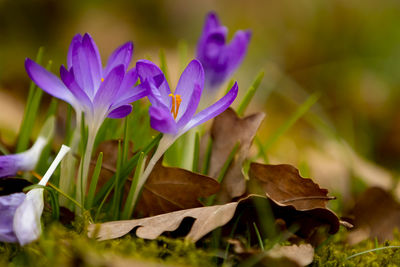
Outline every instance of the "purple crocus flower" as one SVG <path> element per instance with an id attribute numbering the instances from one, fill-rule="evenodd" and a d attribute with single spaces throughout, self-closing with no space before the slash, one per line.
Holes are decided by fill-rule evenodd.
<path id="1" fill-rule="evenodd" d="M 30 171 L 34 169 L 37 163 L 44 148 L 51 139 L 54 133 L 55 122 L 55 118 L 52 116 L 47 119 L 42 128 L 38 137 L 35 142 L 31 148 L 23 152 L 15 154 L 5 155 L 0 156 L 0 178 L 5 177 L 14 176 L 20 171 Z"/>
<path id="2" fill-rule="evenodd" d="M 164 153 L 175 141 L 180 136 L 192 128 L 209 120 L 223 112 L 232 104 L 236 97 L 238 92 L 238 86 L 236 82 L 228 93 L 214 104 L 196 113 L 204 86 L 204 71 L 201 63 L 197 60 L 192 60 L 183 72 L 180 78 L 175 91 L 171 93 L 169 86 L 163 73 L 154 63 L 146 60 L 139 60 L 136 65 L 137 71 L 143 86 L 148 88 L 149 92 L 148 98 L 152 104 L 149 111 L 151 127 L 163 133 L 164 133 L 157 149 L 143 173 L 139 179 L 134 199 L 136 201 L 141 188 L 144 184 L 151 172 L 154 166 Z"/>
<path id="3" fill-rule="evenodd" d="M 18 171 L 30 171 L 34 169 L 39 159 L 41 153 L 47 142 L 43 137 L 39 137 L 36 141 L 34 145 L 28 150 L 24 152 L 16 154 L 6 155 L 0 156 L 0 177 L 7 177 L 16 175 Z"/>
<path id="4" fill-rule="evenodd" d="M 0 221 L 0 242 L 17 242 L 24 245 L 36 240 L 41 235 L 41 225 L 40 220 L 44 205 L 43 200 L 43 188 L 34 188 L 26 194 L 22 193 L 16 193 L 5 196 L 0 196 L 0 210 L 1 214 Z M 65 155 L 71 149 L 68 147 L 63 145 L 60 151 L 48 170 L 39 183 L 39 185 L 45 186 L 58 165 Z"/>
<path id="5" fill-rule="evenodd" d="M 229 44 L 226 44 L 227 28 L 221 24 L 216 14 L 211 12 L 207 15 L 202 34 L 198 42 L 197 49 L 197 58 L 202 64 L 204 68 L 205 74 L 206 89 L 215 89 L 228 79 L 238 67 L 242 61 L 246 53 L 251 36 L 251 32 L 248 30 L 244 31 L 240 30 L 236 32 L 233 38 Z"/>
<path id="6" fill-rule="evenodd" d="M 69 48 L 67 59 L 67 68 L 61 65 L 60 72 L 61 80 L 51 73 L 30 59 L 26 59 L 25 64 L 26 71 L 31 79 L 41 88 L 48 93 L 57 98 L 64 100 L 73 106 L 76 112 L 78 128 L 80 124 L 80 118 L 82 111 L 85 115 L 85 121 L 88 127 L 88 138 L 85 152 L 79 173 L 79 179 L 77 185 L 77 199 L 82 201 L 81 192 L 86 192 L 87 178 L 91 156 L 96 135 L 100 127 L 106 118 L 122 118 L 128 115 L 132 110 L 130 103 L 135 101 L 147 95 L 147 92 L 143 86 L 133 87 L 138 80 L 138 76 L 135 68 L 128 70 L 133 51 L 133 43 L 129 42 L 121 46 L 114 51 L 109 58 L 106 66 L 103 68 L 97 46 L 89 34 L 86 33 L 83 37 L 79 34 L 74 37 Z M 78 143 L 74 136 L 72 147 L 75 151 Z"/>
<path id="7" fill-rule="evenodd" d="M 116 49 L 109 58 L 107 65 L 103 68 L 98 49 L 90 35 L 87 33 L 82 37 L 79 33 L 73 38 L 69 48 L 67 59 L 67 68 L 60 66 L 60 74 L 61 80 L 51 73 L 27 57 L 25 64 L 25 68 L 30 78 L 42 89 L 53 96 L 67 102 L 73 106 L 79 119 L 81 112 L 85 112 L 85 118 L 88 126 L 96 132 L 106 117 L 115 118 L 122 118 L 128 115 L 132 110 L 131 103 L 147 95 L 145 91 L 142 87 L 134 87 L 138 77 L 134 67 L 127 72 L 133 53 L 133 43 L 129 42 Z"/>

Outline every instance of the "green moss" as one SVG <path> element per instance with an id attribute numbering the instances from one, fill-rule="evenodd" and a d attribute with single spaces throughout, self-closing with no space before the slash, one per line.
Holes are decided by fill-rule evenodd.
<path id="1" fill-rule="evenodd" d="M 38 241 L 23 247 L 13 244 L 0 243 L 0 266 L 49 266 L 89 266 L 108 265 L 107 262 L 126 261 L 163 263 L 175 266 L 214 266 L 213 258 L 211 253 L 201 249 L 196 248 L 194 244 L 186 242 L 180 239 L 172 239 L 161 237 L 153 241 L 148 241 L 130 236 L 114 240 L 99 242 L 88 238 L 84 235 L 77 234 L 74 230 L 69 230 L 58 224 L 54 224 L 49 226 Z"/>
<path id="2" fill-rule="evenodd" d="M 375 267 L 384 266 L 400 266 L 400 249 L 385 249 L 367 253 L 348 259 L 348 257 L 358 253 L 379 247 L 394 246 L 400 246 L 400 234 L 397 232 L 393 241 L 387 241 L 381 244 L 377 244 L 374 240 L 366 240 L 356 245 L 352 246 L 346 244 L 345 237 L 346 233 L 342 231 L 332 237 L 329 241 L 317 248 L 314 260 L 312 266 L 322 266 L 326 267 L 335 266 L 371 266 Z"/>

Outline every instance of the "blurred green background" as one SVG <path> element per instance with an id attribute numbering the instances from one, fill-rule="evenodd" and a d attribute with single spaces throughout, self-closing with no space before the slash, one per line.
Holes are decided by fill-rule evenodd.
<path id="1" fill-rule="evenodd" d="M 260 69 L 265 69 L 265 77 L 249 111 L 264 110 L 267 114 L 259 139 L 265 138 L 284 121 L 309 94 L 318 91 L 322 93 L 318 103 L 312 110 L 328 124 L 361 155 L 392 170 L 400 169 L 400 89 L 400 2 L 393 0 L 346 0 L 324 1 L 319 0 L 243 1 L 230 0 L 216 1 L 157 1 L 151 0 L 129 1 L 100 1 L 0 0 L 0 127 L 2 135 L 15 135 L 21 119 L 30 81 L 24 70 L 24 61 L 26 57 L 34 58 L 39 46 L 45 46 L 45 60 L 53 60 L 53 72 L 58 73 L 59 66 L 65 63 L 69 42 L 76 33 L 88 32 L 95 38 L 104 62 L 115 47 L 129 40 L 135 43 L 134 60 L 148 57 L 158 63 L 158 52 L 161 47 L 166 51 L 171 80 L 176 83 L 180 67 L 177 45 L 184 39 L 188 46 L 188 62 L 194 55 L 195 46 L 202 29 L 204 18 L 208 11 L 214 10 L 218 13 L 223 24 L 229 27 L 231 37 L 237 29 L 251 29 L 253 34 L 247 57 L 234 76 L 238 81 L 242 95 Z M 273 145 L 278 154 L 287 156 L 287 161 L 291 162 L 291 146 L 300 147 L 304 144 L 318 146 L 322 138 L 306 120 L 295 125 L 285 136 L 286 140 L 292 140 L 290 146 L 286 143 Z"/>

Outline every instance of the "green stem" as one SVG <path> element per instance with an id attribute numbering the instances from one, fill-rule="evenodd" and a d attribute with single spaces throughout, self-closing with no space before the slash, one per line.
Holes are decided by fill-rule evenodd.
<path id="1" fill-rule="evenodd" d="M 165 134 L 161 139 L 157 148 L 157 149 L 154 154 L 150 160 L 143 173 L 140 177 L 135 191 L 132 203 L 136 206 L 139 197 L 141 192 L 142 188 L 149 177 L 154 167 L 168 148 L 173 144 L 178 137 L 179 136 L 173 136 Z"/>
<path id="2" fill-rule="evenodd" d="M 77 185 L 76 196 L 77 201 L 81 203 L 82 206 L 84 206 L 84 197 L 86 193 L 87 185 L 87 180 L 91 159 L 91 157 L 93 149 L 96 133 L 96 129 L 92 128 L 88 130 L 88 138 L 85 151 L 83 158 L 81 161 L 79 169 L 79 177 Z"/>

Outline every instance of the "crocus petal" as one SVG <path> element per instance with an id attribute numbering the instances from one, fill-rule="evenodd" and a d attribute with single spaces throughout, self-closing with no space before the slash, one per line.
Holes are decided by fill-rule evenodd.
<path id="1" fill-rule="evenodd" d="M 5 196 L 0 196 L 0 215 L 1 213 L 0 222 L 0 242 L 17 242 L 18 240 L 14 232 L 13 225 L 14 215 L 17 208 L 21 205 L 24 200 L 26 196 L 24 193 L 16 193 Z"/>
<path id="2" fill-rule="evenodd" d="M 16 154 L 0 156 L 0 177 L 6 177 L 16 175 L 18 171 L 30 171 L 34 169 L 38 161 L 40 156 L 43 149 L 47 143 L 46 139 L 40 136 L 39 136 L 34 145 L 28 150 L 24 152 Z"/>
<path id="3" fill-rule="evenodd" d="M 31 79 L 41 88 L 46 92 L 51 95 L 55 97 L 65 101 L 75 107 L 77 106 L 75 98 L 65 85 L 61 81 L 59 78 L 35 62 L 28 58 L 25 61 L 25 67 L 28 74 Z"/>
<path id="4" fill-rule="evenodd" d="M 34 241 L 38 239 L 41 233 L 41 225 L 40 220 L 43 210 L 44 203 L 43 202 L 43 188 L 36 188 L 29 191 L 26 195 L 26 197 L 20 206 L 16 209 L 13 221 L 13 226 L 15 234 L 20 244 L 24 245 Z"/>
<path id="5" fill-rule="evenodd" d="M 226 48 L 225 45 L 225 33 L 217 30 L 207 36 L 204 42 L 198 45 L 197 57 L 202 63 L 203 67 L 205 71 L 206 87 L 211 89 L 215 88 L 219 85 L 225 80 L 227 75 L 226 71 L 228 62 L 229 55 L 225 53 Z"/>
<path id="6" fill-rule="evenodd" d="M 91 37 L 88 33 L 86 33 L 83 38 L 82 42 L 83 48 L 87 57 L 89 68 L 92 78 L 93 86 L 95 89 L 99 88 L 101 82 L 102 74 L 102 66 L 99 52 L 97 47 L 95 43 Z"/>
<path id="7" fill-rule="evenodd" d="M 109 118 L 117 119 L 126 117 L 126 116 L 130 114 L 132 110 L 132 106 L 128 104 L 129 105 L 125 105 L 119 106 L 119 107 L 112 110 L 108 115 Z"/>
<path id="8" fill-rule="evenodd" d="M 173 135 L 177 133 L 177 126 L 175 121 L 171 114 L 169 109 L 168 109 L 164 106 L 151 106 L 149 109 L 150 120 L 150 124 L 152 128 L 160 132 L 162 132 L 168 134 L 173 134 Z"/>
<path id="9" fill-rule="evenodd" d="M 143 85 L 144 84 L 141 84 L 137 86 L 129 89 L 123 95 L 119 95 L 117 101 L 112 104 L 111 109 L 114 109 L 119 107 L 123 105 L 129 104 L 138 100 L 144 97 L 148 96 L 149 92 L 148 87 Z"/>
<path id="10" fill-rule="evenodd" d="M 162 102 L 166 104 L 169 109 L 171 108 L 172 101 L 170 96 L 171 92 L 168 84 L 163 73 L 159 67 L 152 62 L 147 60 L 139 60 L 136 65 L 137 72 L 141 81 L 143 82 L 147 80 L 154 83 L 158 89 L 161 99 L 162 97 Z"/>
<path id="11" fill-rule="evenodd" d="M 209 12 L 207 15 L 205 23 L 203 30 L 204 33 L 207 33 L 216 28 L 221 26 L 221 24 L 215 12 Z"/>
<path id="12" fill-rule="evenodd" d="M 15 175 L 16 175 L 19 170 L 17 164 L 18 161 L 21 161 L 21 155 L 2 155 L 4 156 L 0 156 L 0 176 L 1 178 L 5 177 L 9 177 Z"/>
<path id="13" fill-rule="evenodd" d="M 75 42 L 72 52 L 72 63 L 73 73 L 76 81 L 81 88 L 86 92 L 89 97 L 93 97 L 95 93 L 95 89 L 91 72 L 88 57 L 82 43 Z"/>
<path id="14" fill-rule="evenodd" d="M 93 104 L 96 109 L 101 109 L 105 108 L 108 110 L 114 101 L 115 96 L 118 91 L 124 77 L 125 69 L 124 65 L 119 65 L 112 70 L 101 84 L 93 100 Z"/>
<path id="15" fill-rule="evenodd" d="M 121 95 L 123 95 L 128 91 L 135 85 L 138 80 L 138 74 L 136 70 L 136 68 L 132 68 L 126 73 L 122 82 L 118 93 Z"/>
<path id="16" fill-rule="evenodd" d="M 93 113 L 92 112 L 93 108 L 92 103 L 86 92 L 83 91 L 76 82 L 74 77 L 73 66 L 70 71 L 66 70 L 63 64 L 60 68 L 60 76 L 62 80 L 74 96 L 77 101 L 79 101 L 81 108 L 87 112 Z"/>
<path id="17" fill-rule="evenodd" d="M 204 46 L 200 52 L 199 50 L 199 55 L 201 55 L 204 60 L 212 61 L 208 64 L 220 64 L 223 62 L 218 62 L 219 58 L 221 55 L 222 49 L 224 48 L 226 41 L 225 37 L 225 33 L 222 31 L 214 31 L 214 32 L 208 35 L 205 42 Z"/>
<path id="18" fill-rule="evenodd" d="M 119 107 L 120 106 L 131 103 L 147 95 L 147 88 L 141 85 L 134 87 L 138 79 L 138 76 L 135 68 L 130 69 L 125 75 L 118 92 L 116 97 L 114 103 L 112 103 L 111 109 L 114 109 Z"/>
<path id="19" fill-rule="evenodd" d="M 237 68 L 239 66 L 243 59 L 247 51 L 248 46 L 251 38 L 251 32 L 249 31 L 237 31 L 232 40 L 228 45 L 226 48 L 225 52 L 227 56 L 228 60 L 227 67 L 227 76 L 231 75 Z"/>
<path id="20" fill-rule="evenodd" d="M 196 84 L 191 96 L 189 98 L 190 100 L 185 109 L 185 111 L 181 116 L 177 123 L 178 128 L 183 128 L 192 118 L 196 111 L 199 104 L 199 101 L 201 97 L 202 89 L 204 87 L 201 87 L 197 84 Z"/>
<path id="21" fill-rule="evenodd" d="M 117 66 L 122 64 L 123 66 L 124 64 L 124 72 L 128 67 L 132 58 L 133 50 L 133 43 L 131 42 L 127 42 L 127 43 L 119 47 L 113 52 L 109 58 L 106 66 L 103 73 L 104 76 L 107 76 L 110 72 L 113 69 Z"/>
<path id="22" fill-rule="evenodd" d="M 232 104 L 236 97 L 238 92 L 238 86 L 236 82 L 235 83 L 229 92 L 222 98 L 218 101 L 212 105 L 196 114 L 185 127 L 181 130 L 180 129 L 180 134 L 182 134 L 192 128 L 213 118 L 217 116 L 224 111 Z"/>
<path id="23" fill-rule="evenodd" d="M 67 66 L 69 70 L 72 66 L 72 56 L 74 47 L 76 42 L 80 43 L 82 42 L 82 38 L 81 34 L 76 34 L 73 38 L 69 47 L 69 48 L 67 56 Z"/>
<path id="24" fill-rule="evenodd" d="M 175 91 L 175 95 L 180 95 L 182 100 L 180 106 L 178 115 L 177 120 L 179 120 L 186 111 L 189 105 L 189 104 L 193 106 L 189 108 L 193 109 L 194 105 L 196 109 L 200 100 L 202 88 L 204 87 L 204 72 L 203 68 L 201 64 L 198 60 L 192 60 L 185 69 L 182 74 L 179 80 Z M 199 89 L 195 96 L 193 94 L 195 88 Z"/>

